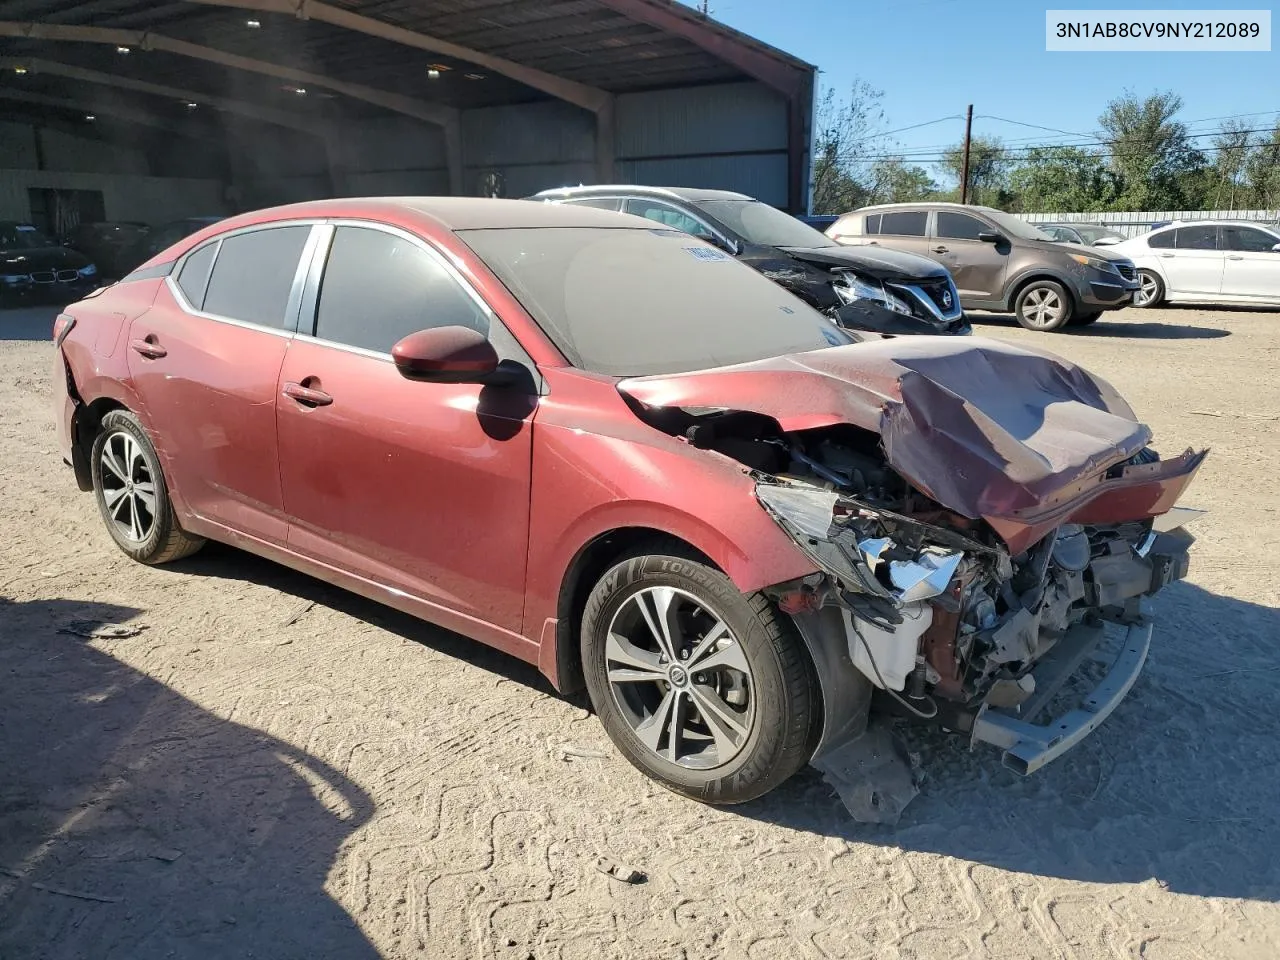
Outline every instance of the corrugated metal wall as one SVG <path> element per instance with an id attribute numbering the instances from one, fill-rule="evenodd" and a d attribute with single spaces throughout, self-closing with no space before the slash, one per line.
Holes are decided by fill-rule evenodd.
<path id="1" fill-rule="evenodd" d="M 1280 210 L 1235 210 L 1231 211 L 1162 211 L 1087 213 L 1048 213 L 1020 214 L 1022 218 L 1032 223 L 1067 223 L 1078 222 L 1102 224 L 1128 237 L 1133 237 L 1148 232 L 1155 223 L 1177 220 L 1251 220 L 1273 222 L 1280 218 Z"/>
<path id="2" fill-rule="evenodd" d="M 463 189 L 469 195 L 483 195 L 488 192 L 487 179 L 495 176 L 501 180 L 501 195 L 512 198 L 523 197 L 547 187 L 593 181 L 595 157 L 595 121 L 592 113 L 560 101 L 544 101 L 528 104 L 471 110 L 462 113 L 462 136 L 464 163 Z"/>
<path id="3" fill-rule="evenodd" d="M 99 190 L 103 195 L 105 214 L 109 219 L 142 221 L 156 223 L 188 216 L 193 213 L 216 214 L 224 211 L 224 185 L 216 180 L 146 177 L 134 175 L 2 169 L 0 173 L 0 219 L 28 220 L 31 216 L 28 189 Z"/>

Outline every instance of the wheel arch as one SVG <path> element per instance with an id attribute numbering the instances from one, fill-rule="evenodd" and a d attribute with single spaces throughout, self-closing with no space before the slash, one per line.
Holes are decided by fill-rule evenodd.
<path id="1" fill-rule="evenodd" d="M 1039 281 L 1052 281 L 1062 286 L 1069 298 L 1073 312 L 1078 306 L 1078 297 L 1072 279 L 1063 273 L 1053 269 L 1037 267 L 1025 272 L 1014 278 L 1006 285 L 1004 304 L 1007 310 L 1015 309 L 1018 297 L 1030 285 Z"/>

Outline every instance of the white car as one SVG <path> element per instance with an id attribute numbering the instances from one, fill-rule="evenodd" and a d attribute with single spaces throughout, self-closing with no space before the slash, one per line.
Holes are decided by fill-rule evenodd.
<path id="1" fill-rule="evenodd" d="M 1255 222 L 1235 221 L 1176 221 L 1151 232 L 1111 246 L 1109 250 L 1130 257 L 1138 268 L 1141 287 L 1134 299 L 1135 306 L 1152 307 L 1165 302 L 1280 306 L 1280 228 Z"/>

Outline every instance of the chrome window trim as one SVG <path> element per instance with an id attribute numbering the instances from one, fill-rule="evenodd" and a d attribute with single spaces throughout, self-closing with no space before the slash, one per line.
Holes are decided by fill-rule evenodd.
<path id="1" fill-rule="evenodd" d="M 294 297 L 300 294 L 299 278 L 305 283 L 306 275 L 302 266 L 309 263 L 307 256 L 315 237 L 317 226 L 322 226 L 325 221 L 314 218 L 275 221 L 250 225 L 222 233 L 193 248 L 176 261 L 165 282 L 171 294 L 182 310 L 189 315 L 246 329 L 269 333 L 289 339 L 296 335 L 298 303 Z M 177 279 L 190 256 L 212 243 L 219 244 L 201 298 L 203 305 L 220 253 L 223 240 L 244 234 L 287 227 L 310 227 L 311 229 L 300 256 L 283 320 L 287 323 L 291 315 L 294 321 L 292 328 L 266 325 L 208 312 L 193 306 L 178 284 Z"/>

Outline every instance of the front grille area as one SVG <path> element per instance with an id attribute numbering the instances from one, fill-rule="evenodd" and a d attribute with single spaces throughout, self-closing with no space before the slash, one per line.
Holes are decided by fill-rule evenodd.
<path id="1" fill-rule="evenodd" d="M 1132 281 L 1136 278 L 1136 271 L 1133 263 L 1123 262 L 1115 264 L 1117 270 L 1124 279 Z"/>
<path id="2" fill-rule="evenodd" d="M 54 270 L 47 270 L 45 271 L 36 271 L 31 274 L 31 280 L 36 283 L 42 283 L 51 284 L 55 282 L 57 278 Z"/>
<path id="3" fill-rule="evenodd" d="M 915 284 L 926 293 L 940 312 L 945 315 L 949 314 L 959 309 L 959 305 L 955 294 L 947 280 L 942 278 L 920 280 Z"/>
<path id="4" fill-rule="evenodd" d="M 59 282 L 72 282 L 78 278 L 78 271 L 74 270 L 61 270 L 57 272 L 57 278 Z"/>

